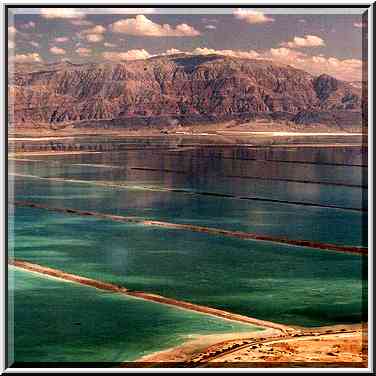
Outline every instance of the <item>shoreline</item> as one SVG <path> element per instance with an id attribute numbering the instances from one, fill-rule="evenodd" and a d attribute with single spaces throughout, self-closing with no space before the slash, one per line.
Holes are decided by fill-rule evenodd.
<path id="1" fill-rule="evenodd" d="M 153 352 L 143 356 L 134 361 L 137 363 L 149 363 L 148 367 L 156 366 L 162 362 L 179 362 L 190 363 L 195 358 L 208 349 L 221 344 L 225 344 L 234 341 L 234 339 L 241 341 L 249 340 L 249 338 L 280 338 L 283 336 L 279 330 L 269 328 L 261 331 L 234 333 L 223 333 L 203 335 L 196 335 L 193 339 L 186 341 L 180 345 L 163 350 Z"/>
<path id="2" fill-rule="evenodd" d="M 267 329 L 261 332 L 218 334 L 197 337 L 178 346 L 146 355 L 134 361 L 145 367 L 162 367 L 164 363 L 188 367 L 210 367 L 211 363 L 215 367 L 225 367 L 232 366 L 237 363 L 244 367 L 260 366 L 269 367 L 274 363 L 286 362 L 285 367 L 294 366 L 294 358 L 300 359 L 300 367 L 311 367 L 323 363 L 334 365 L 343 361 L 347 362 L 350 355 L 357 360 L 361 359 L 362 365 L 366 366 L 368 356 L 367 351 L 356 354 L 343 353 L 341 359 L 341 354 L 322 353 L 322 343 L 328 340 L 334 342 L 333 348 L 338 348 L 350 338 L 353 346 L 366 347 L 367 330 L 368 324 L 357 324 L 337 325 L 309 328 L 298 328 L 292 333 L 283 333 L 271 329 Z M 312 349 L 303 354 L 299 354 L 300 358 L 296 357 L 291 345 L 299 347 L 307 341 Z M 286 347 L 287 343 L 287 347 L 285 352 L 278 350 L 278 347 Z M 331 362 L 332 356 L 340 357 L 335 362 Z M 270 350 L 271 346 L 277 347 L 276 351 Z M 263 347 L 270 347 L 264 352 Z M 353 366 L 350 360 L 348 367 Z"/>
<path id="3" fill-rule="evenodd" d="M 288 332 L 295 331 L 294 327 L 269 321 L 259 319 L 206 306 L 196 304 L 181 300 L 165 297 L 157 294 L 141 291 L 134 291 L 122 286 L 69 273 L 59 269 L 52 268 L 38 264 L 18 259 L 8 260 L 8 264 L 14 267 L 30 272 L 57 279 L 62 281 L 79 284 L 105 291 L 113 292 L 140 299 L 181 309 L 218 317 L 222 319 L 245 324 L 248 324 L 262 328 L 269 328 L 283 332 Z"/>
<path id="4" fill-rule="evenodd" d="M 325 127 L 323 128 L 311 127 L 292 129 L 279 124 L 274 124 L 250 123 L 236 126 L 225 124 L 196 125 L 162 129 L 164 128 L 116 129 L 116 127 L 110 129 L 98 128 L 75 128 L 71 127 L 58 130 L 44 129 L 36 129 L 25 127 L 8 130 L 8 141 L 12 142 L 33 141 L 42 141 L 65 140 L 81 138 L 85 138 L 106 137 L 111 138 L 116 137 L 123 138 L 163 138 L 167 139 L 176 138 L 188 138 L 192 137 L 202 139 L 210 139 L 214 142 L 222 141 L 226 144 L 231 144 L 235 141 L 258 141 L 265 139 L 278 141 L 284 138 L 305 138 L 312 139 L 316 138 L 320 139 L 328 137 L 341 137 L 347 139 L 350 137 L 361 138 L 367 138 L 369 133 L 361 130 L 353 131 L 336 130 Z"/>
<path id="5" fill-rule="evenodd" d="M 41 138 L 40 133 L 8 135 L 8 154 L 16 156 L 32 155 L 39 156 L 80 154 L 93 153 L 106 153 L 111 152 L 166 148 L 182 151 L 179 149 L 212 147 L 217 148 L 244 148 L 251 149 L 266 148 L 270 149 L 309 148 L 321 149 L 326 148 L 357 148 L 366 151 L 368 147 L 368 135 L 363 133 L 329 132 L 290 132 L 268 131 L 218 131 L 209 133 L 205 132 L 171 132 L 166 134 L 152 131 L 129 132 L 61 133 L 47 134 Z"/>
<path id="6" fill-rule="evenodd" d="M 127 223 L 136 223 L 145 226 L 150 226 L 201 233 L 217 236 L 223 236 L 232 238 L 236 238 L 248 240 L 256 240 L 269 242 L 292 246 L 305 247 L 326 251 L 331 251 L 368 256 L 368 247 L 339 245 L 332 243 L 326 243 L 309 240 L 290 239 L 285 237 L 279 237 L 248 232 L 227 230 L 219 228 L 193 225 L 192 224 L 176 223 L 164 221 L 159 221 L 151 219 L 109 214 L 98 212 L 69 208 L 51 207 L 51 206 L 30 201 L 15 201 L 13 204 L 20 207 L 26 207 L 46 210 L 61 213 L 72 215 L 89 216 L 95 218 Z"/>
<path id="7" fill-rule="evenodd" d="M 288 326 L 223 311 L 209 307 L 201 306 L 190 303 L 164 297 L 150 293 L 129 290 L 124 287 L 64 272 L 60 270 L 47 267 L 25 261 L 15 259 L 8 261 L 9 265 L 29 272 L 43 275 L 47 277 L 70 283 L 75 283 L 110 292 L 122 294 L 144 300 L 152 301 L 158 304 L 166 304 L 179 309 L 194 311 L 204 314 L 213 315 L 222 319 L 253 325 L 261 330 L 230 333 L 220 333 L 201 335 L 192 335 L 192 339 L 188 339 L 179 345 L 147 354 L 131 362 L 127 361 L 118 363 L 120 368 L 135 367 L 161 367 L 165 364 L 187 367 L 206 367 L 213 363 L 214 367 L 223 367 L 226 363 L 231 365 L 243 357 L 237 354 L 263 346 L 269 346 L 289 342 L 304 341 L 309 340 L 320 341 L 324 338 L 332 336 L 337 347 L 351 335 L 364 335 L 368 327 L 367 323 L 338 325 L 315 327 Z M 255 364 L 259 366 L 272 364 L 269 358 L 265 360 L 262 356 L 245 364 L 246 368 Z M 309 367 L 309 362 L 301 366 Z M 289 359 L 285 361 L 294 365 Z"/>
<path id="8" fill-rule="evenodd" d="M 72 139 L 82 137 L 101 137 L 105 136 L 130 137 L 157 137 L 186 136 L 221 136 L 225 135 L 244 136 L 249 136 L 286 137 L 302 137 L 341 136 L 345 137 L 352 136 L 367 136 L 367 133 L 359 132 L 333 132 L 291 131 L 248 131 L 226 130 L 220 130 L 209 132 L 202 132 L 172 131 L 168 133 L 163 133 L 151 130 L 149 131 L 101 131 L 96 130 L 95 132 L 88 131 L 87 133 L 77 132 L 69 132 L 69 134 L 66 132 L 57 131 L 53 133 L 49 132 L 46 132 L 47 136 L 40 136 L 39 132 L 30 132 L 21 133 L 21 136 L 17 137 L 17 133 L 8 138 L 8 141 L 46 141 L 58 139 Z"/>

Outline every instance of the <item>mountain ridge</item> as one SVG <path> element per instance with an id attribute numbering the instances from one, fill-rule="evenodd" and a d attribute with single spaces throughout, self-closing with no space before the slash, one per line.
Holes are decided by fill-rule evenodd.
<path id="1" fill-rule="evenodd" d="M 30 122 L 57 124 L 86 122 L 92 120 L 112 121 L 124 119 L 131 126 L 138 126 L 137 117 L 151 120 L 141 122 L 139 126 L 158 125 L 158 117 L 161 125 L 166 125 L 166 118 L 176 119 L 181 123 L 214 122 L 226 119 L 251 120 L 257 117 L 272 117 L 290 120 L 298 124 L 321 122 L 337 125 L 336 114 L 341 114 L 340 118 L 346 122 L 346 113 L 352 125 L 361 126 L 364 121 L 363 115 L 366 101 L 360 88 L 325 74 L 317 76 L 293 67 L 275 63 L 268 60 L 244 59 L 219 55 L 197 55 L 178 54 L 152 57 L 146 60 L 77 64 L 66 62 L 46 65 L 39 64 L 31 68 L 24 65 L 15 65 L 13 75 L 9 82 L 9 112 L 13 114 L 11 122 L 20 125 Z"/>

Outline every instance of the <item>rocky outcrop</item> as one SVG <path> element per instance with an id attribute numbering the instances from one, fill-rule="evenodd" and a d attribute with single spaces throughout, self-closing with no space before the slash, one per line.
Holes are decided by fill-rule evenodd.
<path id="1" fill-rule="evenodd" d="M 11 121 L 16 124 L 41 123 L 75 123 L 94 120 L 120 120 L 126 124 L 140 118 L 147 127 L 149 118 L 152 123 L 158 123 L 158 118 L 166 125 L 166 117 L 191 122 L 195 119 L 199 121 L 213 122 L 223 119 L 253 117 L 259 114 L 277 114 L 283 118 L 296 118 L 299 123 L 303 117 L 299 114 L 343 111 L 361 113 L 362 105 L 361 89 L 326 75 L 315 77 L 308 73 L 288 66 L 277 65 L 269 61 L 240 59 L 216 55 L 194 56 L 181 54 L 120 63 L 103 63 L 78 65 L 65 63 L 34 67 L 16 66 L 9 85 L 9 110 Z M 311 118 L 316 121 L 317 117 L 304 117 L 304 122 Z"/>

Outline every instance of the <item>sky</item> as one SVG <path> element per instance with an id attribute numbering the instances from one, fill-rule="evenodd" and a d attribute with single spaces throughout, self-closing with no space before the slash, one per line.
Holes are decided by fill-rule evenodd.
<path id="1" fill-rule="evenodd" d="M 330 13 L 312 14 L 313 10 L 300 9 L 298 13 L 293 9 L 232 8 L 207 10 L 203 9 L 109 8 L 94 9 L 90 8 L 9 8 L 8 13 L 8 52 L 9 60 L 15 62 L 28 62 L 49 63 L 67 60 L 76 63 L 146 59 L 152 56 L 173 54 L 181 52 L 193 54 L 208 54 L 215 53 L 236 57 L 256 59 L 269 59 L 278 63 L 291 65 L 316 75 L 326 73 L 343 80 L 357 81 L 362 79 L 362 67 L 365 61 L 362 45 L 366 33 L 367 21 L 359 9 L 352 11 L 338 8 L 335 15 Z"/>

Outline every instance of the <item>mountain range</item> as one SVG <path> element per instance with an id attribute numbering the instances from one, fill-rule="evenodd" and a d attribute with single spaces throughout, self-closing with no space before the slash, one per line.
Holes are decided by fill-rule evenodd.
<path id="1" fill-rule="evenodd" d="M 32 126 L 36 124 L 72 124 L 76 126 L 110 126 L 135 128 L 144 126 L 153 127 L 162 127 L 179 124 L 214 123 L 234 119 L 240 123 L 259 118 L 267 118 L 277 121 L 287 121 L 303 125 L 324 124 L 345 130 L 360 129 L 366 120 L 362 114 L 366 113 L 367 100 L 363 84 L 342 81 L 325 74 L 316 76 L 301 70 L 267 60 L 253 60 L 217 55 L 198 55 L 178 54 L 133 61 L 80 64 L 65 62 L 53 64 L 16 64 L 10 74 L 8 86 L 8 110 L 10 122 L 16 126 Z"/>

